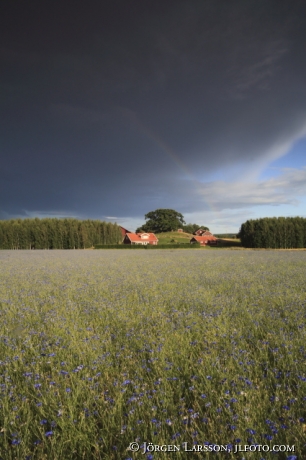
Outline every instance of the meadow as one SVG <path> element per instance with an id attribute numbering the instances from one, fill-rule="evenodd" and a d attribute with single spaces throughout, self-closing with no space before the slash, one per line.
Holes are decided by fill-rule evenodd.
<path id="1" fill-rule="evenodd" d="M 43 460 L 96 459 L 113 460 L 187 458 L 302 460 L 306 458 L 306 359 L 305 340 L 306 294 L 305 289 L 306 251 L 221 250 L 105 251 L 0 251 L 0 458 L 4 460 L 19 459 Z M 272 446 L 294 446 L 294 450 L 271 452 Z M 255 451 L 242 451 L 245 446 L 257 446 Z M 217 452 L 225 444 L 228 451 Z M 204 453 L 204 446 L 213 450 Z"/>

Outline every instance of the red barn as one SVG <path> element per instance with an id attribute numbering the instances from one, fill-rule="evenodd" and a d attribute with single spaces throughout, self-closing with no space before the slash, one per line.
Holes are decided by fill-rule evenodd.
<path id="1" fill-rule="evenodd" d="M 154 233 L 134 233 L 128 232 L 130 233 L 126 233 L 125 238 L 124 236 L 123 244 L 137 244 L 146 245 L 148 244 L 153 245 L 157 245 L 158 241 L 158 239 L 155 235 Z"/>
<path id="2" fill-rule="evenodd" d="M 212 236 L 212 233 L 204 229 L 201 228 L 192 233 L 195 235 L 200 236 L 206 236 L 204 235 Z"/>
<path id="3" fill-rule="evenodd" d="M 126 229 L 121 226 L 120 227 L 123 238 L 127 233 L 132 233 L 130 231 Z"/>
<path id="4" fill-rule="evenodd" d="M 209 232 L 207 232 L 211 234 L 207 235 L 199 236 L 194 236 L 190 241 L 190 243 L 200 243 L 201 247 L 203 245 L 209 245 L 214 246 L 218 244 L 218 241 L 216 237 L 214 236 Z"/>

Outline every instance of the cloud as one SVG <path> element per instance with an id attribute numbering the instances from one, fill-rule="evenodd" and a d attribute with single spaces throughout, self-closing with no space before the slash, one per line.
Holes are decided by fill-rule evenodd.
<path id="1" fill-rule="evenodd" d="M 285 204 L 289 204 L 297 206 L 301 197 L 306 196 L 306 166 L 302 170 L 291 168 L 285 168 L 281 170 L 281 174 L 275 177 L 259 182 L 253 182 L 237 181 L 233 183 L 222 181 L 217 181 L 206 184 L 203 184 L 199 193 L 204 202 L 209 202 L 212 207 L 219 211 L 226 209 L 236 209 L 263 205 L 278 206 Z"/>
<path id="2" fill-rule="evenodd" d="M 247 42 L 243 45 L 238 46 L 238 50 L 232 58 L 232 64 L 226 72 L 231 82 L 229 89 L 229 95 L 237 99 L 248 97 L 251 90 L 264 91 L 270 90 L 274 75 L 282 70 L 281 60 L 288 51 L 288 44 L 286 40 L 280 38 L 275 40 L 273 38 L 267 41 L 258 40 L 250 43 Z"/>

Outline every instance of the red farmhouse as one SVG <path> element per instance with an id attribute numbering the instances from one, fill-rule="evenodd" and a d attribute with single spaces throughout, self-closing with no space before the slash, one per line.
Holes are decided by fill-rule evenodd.
<path id="1" fill-rule="evenodd" d="M 153 245 L 157 245 L 158 241 L 157 237 L 152 233 L 134 233 L 128 232 L 130 233 L 126 233 L 126 234 L 123 241 L 124 244 L 137 244 L 146 245 L 148 244 Z"/>
<path id="2" fill-rule="evenodd" d="M 214 246 L 218 244 L 218 241 L 216 237 L 214 236 L 209 232 L 205 232 L 205 233 L 209 233 L 209 235 L 198 236 L 194 236 L 190 241 L 190 243 L 200 243 L 200 245 L 209 245 Z"/>

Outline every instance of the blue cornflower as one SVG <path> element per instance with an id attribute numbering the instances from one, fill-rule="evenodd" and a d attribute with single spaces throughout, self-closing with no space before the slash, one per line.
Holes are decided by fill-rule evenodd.
<path id="1" fill-rule="evenodd" d="M 71 388 L 66 388 L 65 392 L 66 391 L 68 393 L 72 392 L 71 391 Z"/>
<path id="2" fill-rule="evenodd" d="M 21 442 L 21 440 L 19 439 L 13 439 L 11 443 L 13 445 L 19 445 Z"/>
<path id="3" fill-rule="evenodd" d="M 69 373 L 67 371 L 61 370 L 59 373 L 59 374 L 64 375 L 68 375 Z"/>
<path id="4" fill-rule="evenodd" d="M 53 435 L 53 431 L 49 431 L 44 434 L 46 435 L 44 436 L 49 437 Z"/>
<path id="5" fill-rule="evenodd" d="M 48 423 L 49 422 L 45 419 L 42 419 L 40 422 L 41 425 L 44 425 Z"/>

